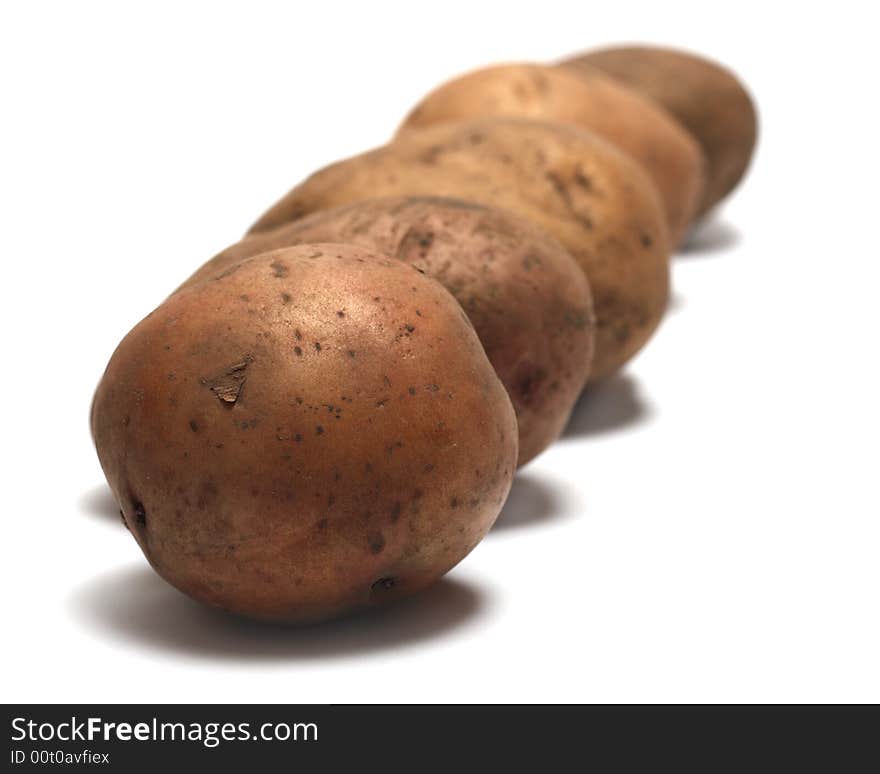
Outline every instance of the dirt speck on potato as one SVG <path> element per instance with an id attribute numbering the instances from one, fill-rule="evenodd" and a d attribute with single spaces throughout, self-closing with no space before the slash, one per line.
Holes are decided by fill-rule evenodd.
<path id="1" fill-rule="evenodd" d="M 203 377 L 200 381 L 224 403 L 233 404 L 238 400 L 246 379 L 246 369 L 253 359 L 248 355 L 231 365 L 215 376 L 208 378 Z"/>

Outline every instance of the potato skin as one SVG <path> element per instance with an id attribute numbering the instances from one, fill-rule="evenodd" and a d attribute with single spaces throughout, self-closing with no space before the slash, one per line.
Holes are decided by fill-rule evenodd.
<path id="1" fill-rule="evenodd" d="M 757 112 L 748 91 L 734 74 L 720 65 L 699 56 L 678 50 L 647 46 L 610 47 L 569 58 L 562 64 L 580 70 L 598 68 L 661 105 L 683 124 L 702 145 L 708 164 L 707 181 L 698 215 L 703 215 L 732 191 L 743 177 L 748 167 L 757 140 Z"/>
<path id="2" fill-rule="evenodd" d="M 100 461 L 128 526 L 155 570 L 178 589 L 205 603 L 255 618 L 301 622 L 328 618 L 409 595 L 430 584 L 461 560 L 493 525 L 509 489 L 517 455 L 515 415 L 508 399 L 463 311 L 443 287 L 407 265 L 350 245 L 304 245 L 255 256 L 212 280 L 176 293 L 128 334 L 110 360 L 94 401 L 93 430 Z"/>
<path id="3" fill-rule="evenodd" d="M 604 377 L 621 367 L 650 337 L 666 309 L 669 282 L 668 237 L 665 215 L 656 188 L 638 165 L 612 145 L 593 134 L 571 126 L 517 118 L 495 118 L 438 126 L 411 133 L 389 145 L 323 168 L 291 191 L 259 219 L 251 231 L 263 231 L 318 211 L 382 196 L 421 195 L 451 196 L 505 209 L 532 221 L 557 238 L 577 260 L 590 281 L 597 321 L 596 349 L 591 380 Z"/>
<path id="4" fill-rule="evenodd" d="M 468 315 L 491 362 L 511 398 L 518 420 L 520 466 L 534 458 L 560 435 L 590 373 L 596 324 L 587 280 L 575 261 L 556 240 L 522 219 L 502 211 L 455 199 L 412 197 L 363 201 L 343 208 L 319 212 L 271 231 L 257 233 L 213 257 L 183 287 L 215 276 L 242 259 L 269 250 L 303 243 L 332 242 L 353 243 L 411 264 L 437 280 L 453 294 Z"/>
<path id="5" fill-rule="evenodd" d="M 404 120 L 400 133 L 439 124 L 497 115 L 519 116 L 573 124 L 595 132 L 634 158 L 648 172 L 664 201 L 672 244 L 679 242 L 697 211 L 705 182 L 705 160 L 700 145 L 682 126 L 654 103 L 594 68 L 572 70 L 535 64 L 513 64 L 481 68 L 445 83 L 425 97 Z"/>

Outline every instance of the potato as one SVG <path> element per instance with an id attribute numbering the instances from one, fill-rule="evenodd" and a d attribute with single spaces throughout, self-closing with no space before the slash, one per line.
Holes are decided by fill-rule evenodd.
<path id="1" fill-rule="evenodd" d="M 313 621 L 380 604 L 415 592 L 441 577 L 475 546 L 495 521 L 509 489 L 518 453 L 514 410 L 466 317 L 454 298 L 438 283 L 409 266 L 353 245 L 301 245 L 256 256 L 207 281 L 177 293 L 129 332 L 112 357 L 94 398 L 93 432 L 101 464 L 131 532 L 156 571 L 178 589 L 203 602 L 247 616 L 282 621 Z"/>
<path id="2" fill-rule="evenodd" d="M 526 221 L 505 212 L 454 199 L 413 197 L 372 200 L 315 214 L 273 230 L 257 233 L 217 255 L 187 281 L 186 287 L 219 274 L 246 257 L 277 248 L 305 243 L 332 242 L 354 243 L 409 263 L 442 283 L 454 295 L 468 315 L 516 410 L 519 433 L 519 465 L 525 464 L 552 443 L 562 431 L 590 372 L 595 331 L 589 284 L 574 260 L 558 242 Z"/>
<path id="3" fill-rule="evenodd" d="M 326 167 L 297 186 L 261 217 L 252 230 L 263 231 L 318 211 L 377 197 L 421 195 L 451 196 L 509 210 L 534 222 L 556 237 L 578 261 L 592 286 L 597 322 L 596 351 L 591 379 L 602 378 L 619 368 L 646 342 L 662 317 L 668 297 L 668 238 L 665 215 L 655 187 L 636 163 L 602 138 L 572 126 L 515 118 L 492 118 L 472 122 L 439 126 L 408 134 L 389 145 Z"/>
<path id="4" fill-rule="evenodd" d="M 742 83 L 727 69 L 702 57 L 672 49 L 644 46 L 604 48 L 572 58 L 563 63 L 577 70 L 598 68 L 658 103 L 672 114 L 693 134 L 703 147 L 708 164 L 708 178 L 698 214 L 704 214 L 731 192 L 742 178 L 749 164 L 757 138 L 757 114 L 751 98 Z"/>
<path id="5" fill-rule="evenodd" d="M 705 162 L 700 145 L 682 126 L 654 103 L 620 84 L 597 69 L 570 70 L 533 64 L 514 64 L 483 68 L 449 81 L 431 93 L 416 106 L 403 123 L 401 132 L 439 124 L 495 115 L 519 116 L 573 124 L 597 133 L 627 153 L 643 166 L 657 186 L 665 205 L 671 240 L 675 245 L 680 241 L 697 210 L 704 186 Z"/>

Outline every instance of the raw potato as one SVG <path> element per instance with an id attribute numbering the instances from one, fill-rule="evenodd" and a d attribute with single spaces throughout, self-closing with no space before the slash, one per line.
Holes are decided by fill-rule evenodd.
<path id="1" fill-rule="evenodd" d="M 507 390 L 516 412 L 519 431 L 519 466 L 526 463 L 552 443 L 562 431 L 590 372 L 595 330 L 590 291 L 584 274 L 566 250 L 554 239 L 522 219 L 507 213 L 460 200 L 415 197 L 371 200 L 333 210 L 319 212 L 272 231 L 257 233 L 224 251 L 198 270 L 185 287 L 219 274 L 242 259 L 273 249 L 302 243 L 333 242 L 353 243 L 408 262 L 440 282 L 455 296 L 471 320 L 488 357 Z"/>
<path id="2" fill-rule="evenodd" d="M 494 522 L 509 490 L 517 456 L 516 424 L 512 406 L 463 311 L 446 289 L 406 264 L 349 245 L 305 245 L 263 254 L 230 268 L 223 276 L 176 293 L 131 331 L 116 350 L 98 388 L 93 411 L 93 430 L 100 461 L 128 526 L 156 571 L 180 590 L 201 601 L 240 614 L 272 620 L 307 621 L 326 618 L 412 594 L 441 577 L 477 544 Z"/>
<path id="3" fill-rule="evenodd" d="M 757 138 L 757 117 L 754 105 L 746 89 L 732 72 L 702 57 L 676 50 L 644 46 L 603 48 L 572 58 L 563 63 L 578 70 L 598 68 L 660 104 L 681 122 L 697 139 L 703 147 L 708 163 L 708 179 L 699 213 L 704 214 L 734 189 L 744 174 L 749 164 Z"/>
<path id="4" fill-rule="evenodd" d="M 661 319 L 667 303 L 669 274 L 667 229 L 663 207 L 654 185 L 634 161 L 603 139 L 572 126 L 512 118 L 494 118 L 466 123 L 445 125 L 414 132 L 386 146 L 326 167 L 297 186 L 261 217 L 252 230 L 261 232 L 318 211 L 373 198 L 387 196 L 434 195 L 455 197 L 505 209 L 529 219 L 557 238 L 578 261 L 591 284 L 597 321 L 596 351 L 591 379 L 601 378 L 617 370 L 646 342 Z"/>
<path id="5" fill-rule="evenodd" d="M 401 132 L 434 125 L 496 115 L 518 116 L 573 124 L 597 133 L 630 155 L 643 166 L 657 186 L 665 205 L 672 244 L 679 242 L 697 211 L 704 187 L 705 161 L 700 145 L 680 124 L 654 103 L 595 69 L 585 68 L 576 72 L 564 68 L 527 64 L 513 64 L 483 68 L 449 81 L 425 97 L 404 120 Z"/>

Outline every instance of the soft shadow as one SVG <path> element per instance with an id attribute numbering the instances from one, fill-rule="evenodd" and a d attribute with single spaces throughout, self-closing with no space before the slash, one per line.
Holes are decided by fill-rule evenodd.
<path id="1" fill-rule="evenodd" d="M 707 220 L 703 221 L 695 226 L 680 249 L 678 255 L 685 258 L 693 258 L 706 256 L 732 248 L 741 240 L 741 233 L 729 223 L 717 217 L 711 217 Z"/>
<path id="2" fill-rule="evenodd" d="M 462 581 L 446 578 L 413 598 L 402 600 L 391 607 L 336 621 L 303 627 L 282 626 L 245 620 L 196 603 L 167 584 L 147 567 L 135 567 L 109 573 L 93 580 L 73 594 L 69 601 L 69 607 L 74 616 L 85 625 L 122 642 L 190 657 L 238 661 L 303 660 L 326 660 L 412 646 L 420 642 L 449 635 L 477 617 L 486 607 L 486 600 L 478 590 Z"/>
<path id="3" fill-rule="evenodd" d="M 572 438 L 597 435 L 623 429 L 644 421 L 650 416 L 650 409 L 640 395 L 637 382 L 628 374 L 617 374 L 605 380 L 587 387 L 576 404 L 562 438 Z"/>
<path id="4" fill-rule="evenodd" d="M 490 534 L 514 528 L 533 526 L 552 521 L 563 515 L 562 500 L 554 487 L 533 474 L 518 472 L 515 478 L 508 498 Z"/>
<path id="5" fill-rule="evenodd" d="M 79 510 L 88 515 L 97 518 L 116 522 L 121 524 L 120 509 L 109 487 L 106 483 L 88 490 L 80 497 L 78 502 Z"/>

